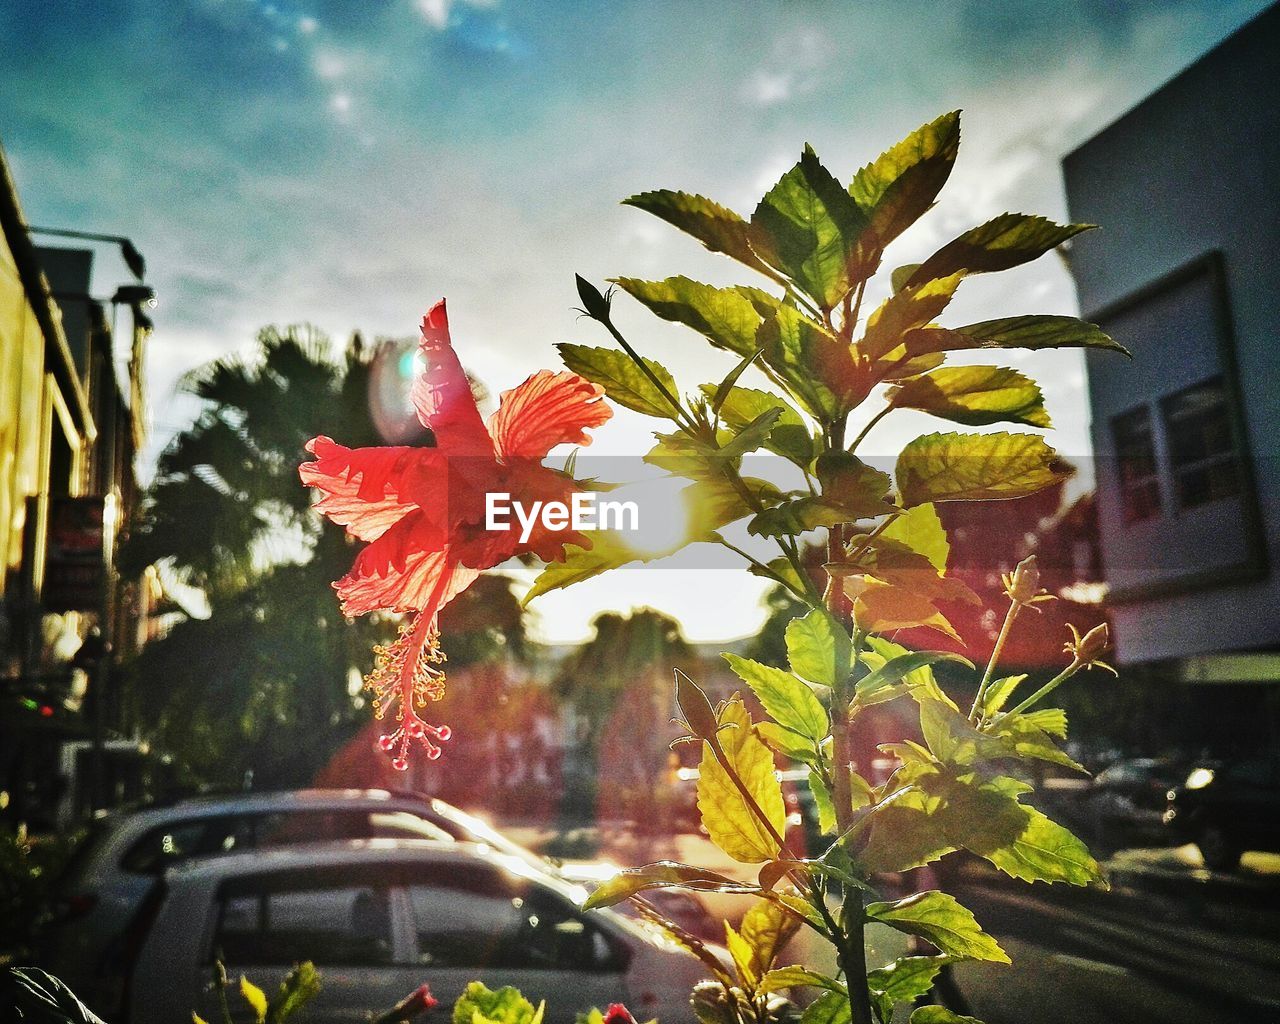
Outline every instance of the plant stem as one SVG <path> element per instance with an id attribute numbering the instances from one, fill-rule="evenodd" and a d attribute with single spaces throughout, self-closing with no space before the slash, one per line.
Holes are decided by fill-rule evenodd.
<path id="1" fill-rule="evenodd" d="M 1015 619 L 1022 606 L 1020 602 L 1012 599 L 982 678 L 969 715 L 969 721 L 977 721 L 983 706 L 983 700 L 992 678 L 997 663 L 1003 651 Z"/>
<path id="2" fill-rule="evenodd" d="M 1064 670 L 1012 709 L 996 717 L 990 724 L 994 725 L 1007 718 L 1021 713 L 1051 692 L 1082 668 L 1084 663 L 1074 659 Z"/>
<path id="3" fill-rule="evenodd" d="M 849 449 L 850 452 L 854 452 L 867 435 L 876 424 L 890 412 L 893 410 L 894 406 L 886 405 L 867 422 L 855 438 Z"/>
<path id="4" fill-rule="evenodd" d="M 833 756 L 835 772 L 833 791 L 838 833 L 843 834 L 854 826 L 850 773 L 854 759 L 854 740 L 849 711 L 853 698 L 854 675 L 861 656 L 862 633 L 853 626 L 851 605 L 843 591 L 842 578 L 829 577 L 825 600 L 828 611 L 844 628 L 852 633 L 854 662 L 848 677 L 834 681 L 832 714 Z M 841 925 L 836 935 L 838 961 L 843 971 L 849 995 L 852 1024 L 872 1024 L 873 1018 L 866 981 L 867 971 L 864 932 L 866 921 L 862 893 L 856 886 L 844 885 Z M 828 530 L 828 562 L 841 562 L 844 552 L 843 527 L 837 526 Z"/>
<path id="5" fill-rule="evenodd" d="M 644 360 L 633 348 L 608 317 L 600 321 L 624 350 L 629 357 L 669 403 L 676 414 L 676 422 L 690 433 L 697 435 L 697 424 L 687 418 L 687 414 L 679 401 L 657 377 Z"/>

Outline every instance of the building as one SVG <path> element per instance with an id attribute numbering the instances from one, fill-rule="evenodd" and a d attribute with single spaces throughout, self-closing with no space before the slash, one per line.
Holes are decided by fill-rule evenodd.
<path id="1" fill-rule="evenodd" d="M 1280 7 L 1271 7 L 1063 161 L 1071 219 L 1102 225 L 1073 242 L 1069 258 L 1084 315 L 1133 350 L 1133 363 L 1090 352 L 1087 358 L 1093 441 L 1097 464 L 1099 526 L 1117 656 L 1126 673 L 1170 689 L 1171 720 L 1182 722 L 1188 742 L 1225 752 L 1247 745 L 1280 750 L 1280 473 L 1276 439 L 1280 434 L 1280 345 L 1276 345 L 1275 301 L 1280 292 L 1280 195 L 1275 186 L 1280 157 L 1280 112 L 1271 99 L 1280 93 Z"/>
<path id="2" fill-rule="evenodd" d="M 0 150 L 0 704 L 0 815 L 41 826 L 133 794 L 128 764 L 136 758 L 137 746 L 117 736 L 122 714 L 112 683 L 113 661 L 140 644 L 147 605 L 156 597 L 152 576 L 126 581 L 113 571 L 114 550 L 139 494 L 133 461 L 141 438 L 140 356 L 148 321 L 136 308 L 124 385 L 117 370 L 110 322 L 104 304 L 90 297 L 92 251 L 35 248 L 6 162 Z M 140 293 L 125 291 L 135 303 Z"/>

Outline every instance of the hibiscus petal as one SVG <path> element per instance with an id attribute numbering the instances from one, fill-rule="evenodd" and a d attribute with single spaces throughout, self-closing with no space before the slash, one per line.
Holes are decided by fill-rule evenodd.
<path id="1" fill-rule="evenodd" d="M 323 496 L 313 507 L 356 537 L 369 541 L 375 540 L 417 505 L 400 493 L 407 474 L 428 450 L 405 447 L 382 447 L 350 449 L 325 436 L 318 436 L 307 443 L 306 450 L 317 457 L 315 461 L 300 464 L 299 473 L 303 483 L 322 492 Z"/>
<path id="2" fill-rule="evenodd" d="M 365 549 L 352 571 L 333 585 L 341 601 L 344 615 L 354 616 L 377 610 L 404 612 L 422 611 L 428 619 L 479 576 L 479 570 L 458 565 L 447 549 L 410 551 L 400 568 L 384 566 L 385 572 L 361 574 L 362 562 L 368 567 L 365 556 L 381 541 Z"/>
<path id="3" fill-rule="evenodd" d="M 612 416 L 612 409 L 603 401 L 604 389 L 574 373 L 542 370 L 531 376 L 518 386 L 502 394 L 499 408 L 489 420 L 489 429 L 497 452 L 503 456 L 544 457 L 556 444 L 567 443 L 586 445 L 592 441 L 585 429 L 600 426 Z"/>
<path id="4" fill-rule="evenodd" d="M 445 302 L 442 298 L 423 319 L 420 349 L 426 363 L 425 371 L 417 376 L 412 386 L 411 397 L 421 423 L 433 431 L 438 448 L 451 455 L 493 455 L 493 444 L 477 408 L 470 383 L 453 349 L 449 332 Z"/>

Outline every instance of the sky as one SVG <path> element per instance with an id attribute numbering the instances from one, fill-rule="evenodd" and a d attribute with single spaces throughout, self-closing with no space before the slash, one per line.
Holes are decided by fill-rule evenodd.
<path id="1" fill-rule="evenodd" d="M 357 328 L 369 336 L 409 336 L 434 300 L 447 295 L 454 339 L 465 365 L 496 395 L 541 367 L 558 367 L 554 343 L 608 344 L 597 326 L 576 318 L 573 276 L 657 278 L 681 274 L 724 285 L 751 275 L 644 213 L 618 205 L 627 195 L 662 186 L 703 193 L 746 214 L 809 142 L 842 179 L 917 126 L 952 108 L 964 109 L 960 159 L 938 207 L 893 246 L 887 264 L 911 262 L 968 227 L 1009 209 L 1067 219 L 1059 160 L 1262 9 L 1261 0 L 1172 0 L 1168 3 L 770 0 L 559 2 L 552 0 L 275 0 L 100 0 L 89 4 L 0 4 L 0 132 L 29 222 L 129 235 L 143 252 L 159 299 L 148 362 L 153 434 L 140 470 L 147 476 L 159 450 L 197 411 L 174 387 L 187 370 L 232 352 L 249 350 L 260 326 L 309 322 L 341 340 Z M 688 558 L 609 575 L 536 601 L 532 634 L 553 643 L 583 639 L 597 611 L 649 605 L 679 617 L 690 639 L 710 642 L 748 634 L 761 621 L 763 584 L 739 571 L 699 572 Z M 1077 313 L 1065 266 L 1053 254 L 1020 270 L 967 282 L 944 323 L 1024 313 Z M 728 372 L 729 358 L 621 296 L 615 317 L 638 348 L 666 364 L 687 389 Z M 1049 440 L 1069 456 L 1089 453 L 1083 359 L 1066 352 L 1001 357 L 1040 380 L 1056 427 Z M 643 454 L 654 422 L 621 410 L 589 449 L 592 454 Z M 875 428 L 866 448 L 885 455 L 938 423 L 904 413 Z M 101 250 L 94 286 L 105 295 L 128 277 L 117 256 Z"/>

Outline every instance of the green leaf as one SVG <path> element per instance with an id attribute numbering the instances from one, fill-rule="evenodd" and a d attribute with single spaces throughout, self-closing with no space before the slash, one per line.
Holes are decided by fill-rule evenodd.
<path id="1" fill-rule="evenodd" d="M 779 954 L 801 927 L 801 919 L 780 904 L 766 899 L 755 903 L 743 917 L 738 933 L 747 951 L 746 964 L 747 970 L 755 985 L 769 972 Z"/>
<path id="2" fill-rule="evenodd" d="M 739 429 L 722 430 L 718 440 L 719 448 L 718 455 L 722 458 L 736 458 L 763 447 L 773 428 L 783 413 L 781 408 L 773 408 L 760 413 L 756 418 Z"/>
<path id="3" fill-rule="evenodd" d="M 1044 708 L 1029 712 L 1022 716 L 1023 720 L 1051 735 L 1056 736 L 1060 739 L 1065 739 L 1067 732 L 1067 716 L 1065 710 L 1054 708 Z"/>
<path id="4" fill-rule="evenodd" d="M 809 775 L 809 785 L 818 814 L 818 821 L 820 832 L 825 835 L 834 833 L 838 825 L 832 796 L 819 772 L 811 768 Z"/>
<path id="5" fill-rule="evenodd" d="M 698 804 L 702 820 L 713 843 L 729 856 L 743 863 L 759 863 L 776 858 L 780 848 L 778 840 L 757 817 L 714 752 L 712 743 L 705 743 L 698 782 Z M 719 716 L 720 725 L 719 745 L 726 762 L 763 813 L 773 833 L 780 837 L 785 829 L 786 814 L 780 784 L 776 776 L 772 753 L 752 732 L 750 716 L 739 697 L 726 702 Z"/>
<path id="6" fill-rule="evenodd" d="M 749 367 L 764 353 L 758 347 L 755 351 L 743 357 L 715 389 L 714 393 L 710 395 L 710 405 L 712 414 L 718 417 L 721 409 L 737 382 Z M 780 417 L 783 407 L 780 403 L 776 408 Z M 756 418 L 771 410 L 761 410 Z"/>
<path id="7" fill-rule="evenodd" d="M 851 1024 L 851 1004 L 848 995 L 842 992 L 828 991 L 823 993 L 804 1009 L 800 1017 L 800 1024 Z"/>
<path id="8" fill-rule="evenodd" d="M 819 419 L 833 419 L 842 411 L 852 407 L 870 388 L 869 380 L 862 390 L 850 390 L 859 380 L 852 348 L 836 340 L 823 326 L 792 306 L 780 306 L 774 316 L 762 320 L 755 342 L 763 351 L 765 362 L 807 412 Z"/>
<path id="9" fill-rule="evenodd" d="M 791 673 L 725 652 L 723 656 L 734 673 L 749 685 L 770 717 L 778 724 L 810 739 L 815 746 L 826 736 L 829 726 L 827 713 L 822 704 L 807 685 Z"/>
<path id="10" fill-rule="evenodd" d="M 902 544 L 927 558 L 940 575 L 945 573 L 950 550 L 949 540 L 934 507 L 930 502 L 910 508 L 894 518 L 881 532 L 880 536 L 884 539 Z"/>
<path id="11" fill-rule="evenodd" d="M 1063 479 L 1056 453 L 1040 436 L 1000 432 L 987 434 L 934 433 L 916 438 L 903 449 L 896 467 L 897 482 L 903 504 L 908 507 L 928 502 L 959 500 L 999 499 L 1019 497 L 1036 492 Z"/>
<path id="12" fill-rule="evenodd" d="M 859 244 L 870 224 L 866 215 L 842 185 L 822 166 L 813 148 L 806 146 L 800 159 L 761 200 L 752 216 L 749 236 L 753 250 L 768 263 L 782 271 L 825 310 L 835 307 L 854 284 L 867 275 L 872 267 L 860 253 Z"/>
<path id="13" fill-rule="evenodd" d="M 735 386 L 727 393 L 719 411 L 722 422 L 734 430 L 740 430 L 770 409 L 779 409 L 780 413 L 763 446 L 803 468 L 808 468 L 817 453 L 812 435 L 798 412 L 771 393 Z M 701 390 L 709 399 L 715 393 L 712 385 L 703 385 Z"/>
<path id="14" fill-rule="evenodd" d="M 816 472 L 822 488 L 820 496 L 799 498 L 762 511 L 750 523 L 748 529 L 753 535 L 770 536 L 793 535 L 820 527 L 827 527 L 882 515 L 897 509 L 885 500 L 890 485 L 888 475 L 871 467 L 847 452 L 827 452 L 817 458 Z"/>
<path id="15" fill-rule="evenodd" d="M 907 283 L 912 285 L 952 275 L 958 272 L 969 274 L 998 271 L 1011 268 L 1031 261 L 1092 226 L 1087 224 L 1059 225 L 1042 217 L 1015 213 L 1005 213 L 968 231 L 945 245 L 921 265 Z"/>
<path id="16" fill-rule="evenodd" d="M 910 1018 L 909 1024 L 984 1024 L 981 1020 L 975 1017 L 957 1014 L 939 1005 L 925 1005 L 914 1010 Z"/>
<path id="17" fill-rule="evenodd" d="M 921 669 L 942 661 L 954 661 L 972 668 L 972 662 L 957 653 L 925 651 L 907 653 L 892 658 L 858 681 L 856 692 L 859 699 L 872 696 L 880 689 L 893 685 Z"/>
<path id="18" fill-rule="evenodd" d="M 883 302 L 868 318 L 864 335 L 857 345 L 860 355 L 871 360 L 879 360 L 905 344 L 906 333 L 928 324 L 946 308 L 962 279 L 962 275 L 956 274 L 943 278 L 920 283 L 897 291 Z"/>
<path id="19" fill-rule="evenodd" d="M 912 277 L 922 264 L 916 263 L 909 263 L 901 266 L 895 269 L 891 272 L 891 288 L 893 292 L 898 292 L 905 288 Z"/>
<path id="20" fill-rule="evenodd" d="M 453 1024 L 540 1024 L 546 1004 L 542 1004 L 536 1009 L 515 987 L 507 986 L 492 991 L 480 982 L 474 981 L 469 983 L 455 1004 L 452 1017 Z"/>
<path id="21" fill-rule="evenodd" d="M 990 348 L 1043 350 L 1052 348 L 1077 347 L 1105 349 L 1131 355 L 1126 348 L 1113 340 L 1095 325 L 1073 317 L 1057 315 L 1026 315 L 980 322 L 956 328 L 922 327 L 908 331 L 903 340 L 909 355 Z"/>
<path id="22" fill-rule="evenodd" d="M 941 702 L 954 710 L 958 710 L 956 705 L 945 693 L 938 684 L 930 667 L 924 666 L 910 672 L 904 679 L 910 688 L 910 692 L 917 701 L 932 700 Z M 864 653 L 863 660 L 873 669 L 877 667 L 871 658 L 876 657 L 881 659 L 880 664 L 898 657 L 912 653 L 907 648 L 881 637 L 867 637 L 866 641 L 872 656 Z"/>
<path id="23" fill-rule="evenodd" d="M 663 394 L 624 351 L 599 347 L 591 347 L 561 342 L 557 347 L 565 365 L 572 371 L 604 387 L 608 397 L 619 405 L 647 415 L 668 419 L 675 415 L 675 409 Z M 670 372 L 658 363 L 647 358 L 643 361 L 671 396 L 678 396 L 677 386 Z"/>
<path id="24" fill-rule="evenodd" d="M 284 979 L 278 992 L 269 1005 L 267 1013 L 267 1024 L 280 1024 L 305 1007 L 319 994 L 321 987 L 320 976 L 312 961 L 304 961 L 293 968 Z"/>
<path id="25" fill-rule="evenodd" d="M 1103 881 L 1103 874 L 1097 862 L 1089 853 L 1085 844 L 1066 829 L 1034 808 L 1024 808 L 1027 812 L 1026 825 L 1010 844 L 984 853 L 974 849 L 998 868 L 1013 877 L 1030 881 L 1063 882 L 1080 885 Z"/>
<path id="26" fill-rule="evenodd" d="M 792 619 L 786 626 L 785 639 L 790 667 L 795 674 L 824 686 L 833 687 L 847 678 L 851 670 L 852 652 L 851 637 L 826 609 L 812 609 L 806 615 Z"/>
<path id="27" fill-rule="evenodd" d="M 920 705 L 920 717 L 921 729 L 929 750 L 939 761 L 967 766 L 978 760 L 1008 756 L 1011 752 L 1006 745 L 994 736 L 978 731 L 961 712 L 937 700 L 921 700 Z"/>
<path id="28" fill-rule="evenodd" d="M 668 190 L 656 190 L 635 195 L 623 200 L 623 205 L 629 205 L 655 215 L 697 239 L 710 251 L 723 253 L 761 272 L 774 276 L 753 251 L 748 241 L 748 224 L 740 215 L 703 196 Z"/>
<path id="29" fill-rule="evenodd" d="M 983 715 L 990 716 L 996 714 L 1001 710 L 1018 685 L 1026 679 L 1026 674 L 1018 674 L 999 679 L 990 683 L 983 697 Z"/>
<path id="30" fill-rule="evenodd" d="M 734 287 L 720 288 L 679 276 L 659 281 L 648 281 L 631 278 L 616 278 L 616 284 L 662 319 L 686 325 L 701 334 L 717 347 L 746 358 L 756 351 L 756 337 L 762 318 L 748 291 Z"/>
<path id="31" fill-rule="evenodd" d="M 952 959 L 1010 963 L 1010 959 L 993 938 L 982 930 L 971 912 L 950 895 L 937 891 L 925 891 L 897 901 L 867 904 L 866 913 L 868 918 L 887 924 L 900 931 L 924 938 Z"/>
<path id="32" fill-rule="evenodd" d="M 869 838 L 857 857 L 862 868 L 868 874 L 901 872 L 933 862 L 956 848 L 941 833 L 935 815 L 941 805 L 939 798 L 911 789 L 892 803 L 876 809 L 871 819 Z"/>
<path id="33" fill-rule="evenodd" d="M 815 763 L 819 759 L 819 754 L 813 742 L 808 738 L 772 722 L 767 721 L 756 723 L 753 727 L 759 737 L 772 749 L 793 761 L 809 764 Z"/>
<path id="34" fill-rule="evenodd" d="M 957 155 L 960 136 L 960 111 L 952 111 L 917 129 L 858 172 L 849 187 L 850 194 L 867 216 L 880 247 L 887 245 L 928 210 L 949 177 Z"/>
<path id="35" fill-rule="evenodd" d="M 769 993 L 797 987 L 810 987 L 823 988 L 833 992 L 845 993 L 844 985 L 837 980 L 799 965 L 793 965 L 772 970 L 766 973 L 761 980 L 758 990 L 762 993 Z"/>
<path id="36" fill-rule="evenodd" d="M 889 390 L 886 396 L 890 405 L 896 408 L 911 408 L 968 425 L 983 425 L 1001 422 L 1016 422 L 1047 429 L 1051 425 L 1040 388 L 1029 378 L 1014 369 L 977 365 L 973 366 L 946 367 L 916 377 Z"/>
<path id="37" fill-rule="evenodd" d="M 256 1021 L 260 1024 L 265 1020 L 268 1007 L 268 1001 L 264 991 L 242 975 L 239 984 L 239 990 L 241 995 L 253 1011 Z"/>
<path id="38" fill-rule="evenodd" d="M 944 956 L 909 956 L 898 959 L 885 967 L 868 972 L 867 984 L 879 1007 L 881 1019 L 888 1022 L 891 1018 L 895 1005 L 902 1002 L 912 1002 L 929 991 L 938 972 L 952 960 Z"/>

